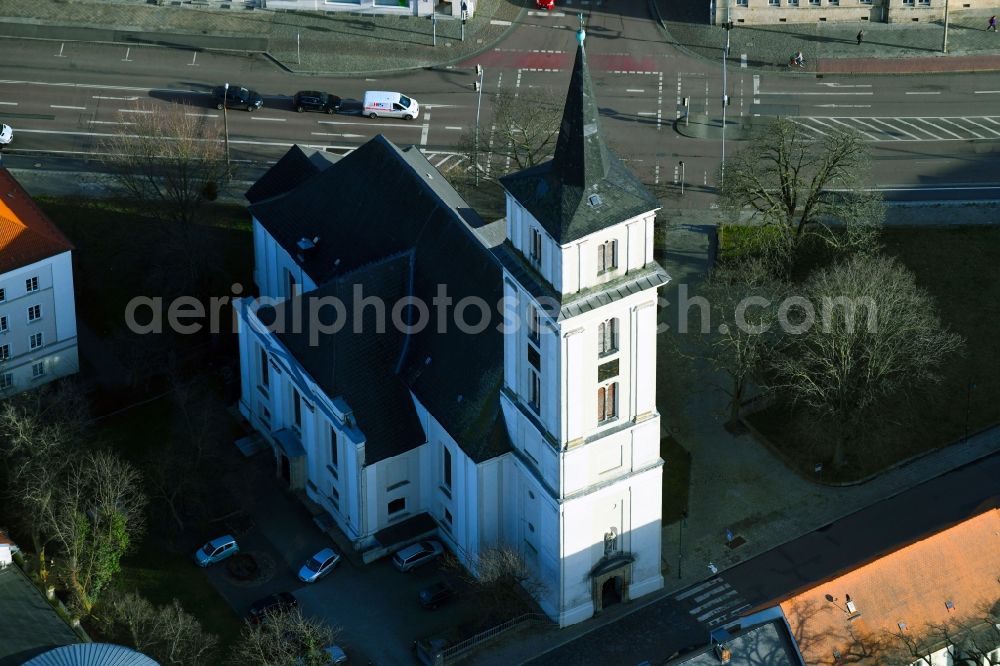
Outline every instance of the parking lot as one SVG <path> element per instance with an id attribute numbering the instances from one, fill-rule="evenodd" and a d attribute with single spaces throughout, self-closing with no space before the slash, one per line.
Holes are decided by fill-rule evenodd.
<path id="1" fill-rule="evenodd" d="M 233 580 L 226 571 L 225 562 L 205 570 L 212 584 L 241 617 L 245 617 L 252 602 L 276 592 L 291 591 L 305 615 L 322 619 L 343 631 L 337 642 L 345 649 L 352 663 L 409 664 L 417 662 L 410 647 L 416 639 L 441 634 L 475 617 L 474 601 L 463 593 L 453 574 L 441 571 L 440 564 L 430 564 L 405 574 L 396 570 L 388 557 L 365 566 L 354 553 L 347 553 L 333 571 L 315 584 L 303 584 L 296 578 L 297 571 L 309 557 L 325 547 L 333 546 L 332 540 L 317 528 L 305 508 L 279 488 L 277 480 L 265 473 L 256 502 L 247 508 L 255 525 L 238 536 L 241 552 L 252 553 L 261 567 L 261 576 L 250 584 Z M 418 602 L 417 591 L 445 577 L 458 584 L 459 597 L 437 610 L 424 610 Z M 246 463 L 247 465 L 270 465 L 270 457 L 265 451 Z"/>

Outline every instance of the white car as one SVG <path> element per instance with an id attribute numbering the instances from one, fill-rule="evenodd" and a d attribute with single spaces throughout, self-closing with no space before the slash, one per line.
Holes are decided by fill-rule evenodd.
<path id="1" fill-rule="evenodd" d="M 299 580 L 305 583 L 311 583 L 318 580 L 330 572 L 341 559 L 341 555 L 335 550 L 331 548 L 325 548 L 310 558 L 301 568 L 298 573 Z"/>
<path id="2" fill-rule="evenodd" d="M 12 143 L 13 137 L 13 131 L 12 127 L 6 124 L 0 124 L 0 145 L 8 145 Z"/>

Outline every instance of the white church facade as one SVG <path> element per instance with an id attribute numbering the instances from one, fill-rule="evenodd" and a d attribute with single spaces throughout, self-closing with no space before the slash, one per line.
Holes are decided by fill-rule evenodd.
<path id="1" fill-rule="evenodd" d="M 670 279 L 653 259 L 653 222 L 658 203 L 604 146 L 581 37 L 554 159 L 501 180 L 508 198 L 506 219 L 485 225 L 416 148 L 401 150 L 380 136 L 335 163 L 294 148 L 247 192 L 254 221 L 255 281 L 260 296 L 238 302 L 241 366 L 241 412 L 272 446 L 278 474 L 319 504 L 358 550 L 371 559 L 433 533 L 473 571 L 480 553 L 501 544 L 517 550 L 535 575 L 537 603 L 561 627 L 588 619 L 610 600 L 630 600 L 661 588 L 662 459 L 659 454 L 660 420 L 655 401 L 657 290 Z"/>

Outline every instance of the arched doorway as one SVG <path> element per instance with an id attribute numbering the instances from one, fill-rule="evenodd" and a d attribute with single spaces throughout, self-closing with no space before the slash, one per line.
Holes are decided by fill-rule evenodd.
<path id="1" fill-rule="evenodd" d="M 604 607 L 618 603 L 629 601 L 629 587 L 631 580 L 631 567 L 633 560 L 632 556 L 626 553 L 602 559 L 590 572 L 592 587 L 592 597 L 595 613 L 599 613 Z"/>
<path id="2" fill-rule="evenodd" d="M 601 607 L 604 608 L 622 602 L 623 580 L 623 576 L 614 576 L 605 580 L 601 588 Z"/>

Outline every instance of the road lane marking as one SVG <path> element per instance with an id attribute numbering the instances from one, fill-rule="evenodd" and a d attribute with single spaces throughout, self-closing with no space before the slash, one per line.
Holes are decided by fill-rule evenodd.
<path id="1" fill-rule="evenodd" d="M 184 115 L 191 117 L 219 118 L 219 114 L 202 113 L 187 113 Z"/>
<path id="2" fill-rule="evenodd" d="M 129 86 L 122 86 L 65 82 L 50 82 L 19 80 L 4 80 L 0 79 L 0 84 L 29 85 L 91 89 L 100 89 L 130 91 L 143 92 L 148 93 L 156 91 L 178 94 L 183 93 L 209 95 L 210 91 L 198 90 L 155 88 L 145 88 Z"/>
<path id="3" fill-rule="evenodd" d="M 409 123 L 404 124 L 400 123 L 385 123 L 372 121 L 366 122 L 336 121 L 318 121 L 319 124 L 338 125 L 356 125 L 370 127 L 396 127 L 419 128 L 422 126 Z"/>
<path id="4" fill-rule="evenodd" d="M 907 121 L 906 119 L 901 118 L 897 121 L 909 126 L 915 130 L 927 134 L 934 138 L 931 140 L 947 140 L 927 130 L 922 127 L 915 124 Z"/>
<path id="5" fill-rule="evenodd" d="M 491 25 L 505 26 L 509 26 L 513 24 L 512 23 L 511 21 L 493 19 L 490 22 Z"/>
<path id="6" fill-rule="evenodd" d="M 976 90 L 978 91 L 973 91 L 975 95 L 976 94 L 1000 94 L 1000 90 Z"/>
<path id="7" fill-rule="evenodd" d="M 741 62 L 740 67 L 744 69 L 747 68 L 748 64 L 747 55 L 746 53 L 742 53 L 741 56 Z"/>
<path id="8" fill-rule="evenodd" d="M 654 116 L 657 114 L 654 112 L 637 112 L 638 117 L 639 116 L 643 116 L 645 117 Z"/>
<path id="9" fill-rule="evenodd" d="M 16 106 L 19 104 L 16 102 L 0 102 L 0 105 L 9 106 Z"/>
<path id="10" fill-rule="evenodd" d="M 152 114 L 154 110 L 144 109 L 118 109 L 118 112 L 123 113 L 133 113 L 148 114 Z"/>
<path id="11" fill-rule="evenodd" d="M 977 138 L 983 139 L 988 138 L 947 118 L 942 118 L 941 120 L 950 124 L 951 125 L 956 127 L 961 130 L 973 135 Z"/>
<path id="12" fill-rule="evenodd" d="M 459 126 L 445 126 L 446 131 L 447 130 L 452 130 L 461 131 L 463 127 Z"/>
<path id="13" fill-rule="evenodd" d="M 269 121 L 286 122 L 287 119 L 283 118 L 267 117 L 251 115 L 251 120 Z"/>
<path id="14" fill-rule="evenodd" d="M 311 132 L 312 135 L 321 136 L 336 136 L 346 138 L 363 138 L 364 135 L 344 133 L 333 133 L 315 132 Z"/>
<path id="15" fill-rule="evenodd" d="M 919 137 L 900 128 L 877 118 L 871 118 L 872 121 L 886 126 L 890 128 L 891 130 L 905 134 L 908 136 L 912 137 L 913 140 L 920 140 Z"/>
<path id="16" fill-rule="evenodd" d="M 940 95 L 941 93 L 940 91 L 932 92 L 918 92 L 908 91 L 904 93 L 907 95 Z"/>
<path id="17" fill-rule="evenodd" d="M 644 89 L 626 89 L 626 92 L 631 93 L 644 93 Z"/>
<path id="18" fill-rule="evenodd" d="M 985 131 L 990 132 L 994 134 L 1000 135 L 1000 132 L 991 128 L 974 121 L 970 118 L 965 118 L 964 120 L 975 125 L 979 127 Z"/>
<path id="19" fill-rule="evenodd" d="M 109 96 L 105 96 L 93 95 L 92 99 L 106 100 L 125 101 L 135 101 L 141 98 L 137 96 L 121 97 Z"/>
<path id="20" fill-rule="evenodd" d="M 848 96 L 870 96 L 874 95 L 874 92 L 835 92 L 831 91 L 815 92 L 783 91 L 764 92 L 755 90 L 755 95 L 798 95 L 821 96 L 829 96 L 833 95 Z"/>
<path id="21" fill-rule="evenodd" d="M 818 108 L 871 108 L 871 105 L 850 105 L 828 104 L 819 104 L 814 106 Z"/>
<path id="22" fill-rule="evenodd" d="M 429 108 L 424 115 L 424 122 L 422 126 L 420 145 L 426 146 L 429 130 L 431 115 Z"/>
<path id="23" fill-rule="evenodd" d="M 50 108 L 58 109 L 79 110 L 86 110 L 86 107 L 80 106 L 76 106 L 54 105 L 50 105 Z"/>
<path id="24" fill-rule="evenodd" d="M 873 86 L 870 84 L 847 84 L 835 82 L 824 82 L 816 84 L 819 85 L 828 87 L 847 88 L 870 88 Z"/>
<path id="25" fill-rule="evenodd" d="M 90 120 L 87 122 L 91 124 L 112 125 L 133 125 L 136 123 L 124 121 L 106 121 Z"/>

